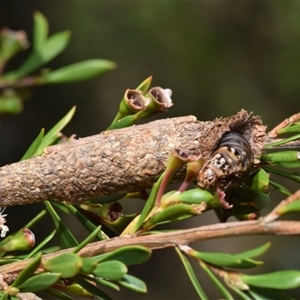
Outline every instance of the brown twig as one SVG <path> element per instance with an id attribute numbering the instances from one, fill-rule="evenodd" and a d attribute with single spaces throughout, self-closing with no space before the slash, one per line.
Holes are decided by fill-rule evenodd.
<path id="1" fill-rule="evenodd" d="M 128 246 L 139 245 L 147 247 L 152 250 L 189 244 L 205 240 L 228 237 L 232 237 L 252 235 L 300 235 L 300 221 L 277 221 L 269 223 L 262 222 L 262 220 L 254 220 L 256 221 L 251 221 L 224 223 L 209 225 L 183 230 L 179 230 L 166 233 L 157 234 L 125 238 L 116 238 L 106 241 L 97 242 L 89 244 L 79 252 L 82 257 L 89 257 L 109 252 L 124 246 Z M 0 266 L 0 274 L 20 272 L 28 263 L 28 260 Z M 50 254 L 44 255 L 42 260 L 47 260 L 66 252 L 72 251 L 74 249 L 66 249 Z"/>

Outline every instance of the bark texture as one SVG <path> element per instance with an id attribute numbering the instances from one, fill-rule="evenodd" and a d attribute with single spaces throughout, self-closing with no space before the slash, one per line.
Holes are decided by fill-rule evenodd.
<path id="1" fill-rule="evenodd" d="M 0 167 L 0 206 L 3 207 L 50 200 L 64 201 L 74 204 L 106 195 L 139 191 L 150 187 L 164 170 L 167 162 L 168 156 L 174 148 L 179 148 L 194 154 L 201 152 L 205 158 L 209 157 L 213 147 L 225 131 L 234 130 L 244 135 L 249 141 L 256 159 L 260 154 L 265 142 L 266 132 L 260 118 L 243 110 L 228 118 L 219 118 L 213 121 L 203 122 L 199 121 L 193 116 L 189 116 L 160 120 L 141 125 L 118 130 L 106 131 L 99 134 L 46 148 L 43 155 L 20 162 Z M 175 182 L 184 179 L 184 170 L 180 170 L 174 177 Z"/>

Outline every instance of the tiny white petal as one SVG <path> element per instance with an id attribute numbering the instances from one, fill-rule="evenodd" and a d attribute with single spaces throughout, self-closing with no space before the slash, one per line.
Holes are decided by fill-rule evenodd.
<path id="1" fill-rule="evenodd" d="M 6 234 L 9 230 L 8 226 L 4 225 L 0 226 L 2 227 L 0 236 L 2 237 L 0 238 L 4 238 L 6 235 Z"/>

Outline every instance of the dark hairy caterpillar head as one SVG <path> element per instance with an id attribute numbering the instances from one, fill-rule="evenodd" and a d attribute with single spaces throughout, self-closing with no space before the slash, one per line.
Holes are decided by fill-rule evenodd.
<path id="1" fill-rule="evenodd" d="M 216 145 L 211 155 L 200 170 L 197 177 L 197 183 L 200 188 L 208 188 L 216 186 L 220 182 L 225 179 L 231 179 L 235 177 L 240 177 L 248 171 L 250 170 L 253 164 L 253 154 L 251 146 L 244 136 L 234 131 L 229 131 L 224 133 L 220 140 Z"/>

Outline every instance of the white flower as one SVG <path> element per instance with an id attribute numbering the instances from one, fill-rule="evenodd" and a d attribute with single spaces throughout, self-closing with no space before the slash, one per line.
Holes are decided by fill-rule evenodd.
<path id="1" fill-rule="evenodd" d="M 0 237 L 3 238 L 7 235 L 6 234 L 9 230 L 8 226 L 4 225 L 6 223 L 6 219 L 4 218 L 8 215 L 7 214 L 3 214 L 6 208 L 7 207 L 0 207 L 0 228 L 1 232 Z"/>

